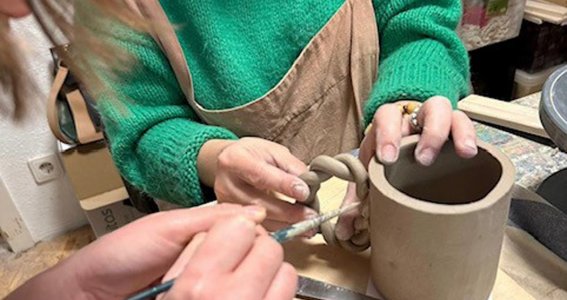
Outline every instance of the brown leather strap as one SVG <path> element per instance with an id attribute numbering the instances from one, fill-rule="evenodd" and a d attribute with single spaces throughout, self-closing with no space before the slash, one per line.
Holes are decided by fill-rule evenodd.
<path id="1" fill-rule="evenodd" d="M 55 137 L 61 141 L 69 144 L 73 144 L 74 142 L 68 139 L 62 131 L 60 127 L 58 113 L 57 101 L 57 97 L 60 91 L 69 72 L 67 68 L 60 65 L 52 85 L 50 91 L 47 104 L 47 118 L 49 126 L 51 130 Z"/>
<path id="2" fill-rule="evenodd" d="M 70 108 L 77 136 L 79 143 L 84 144 L 89 143 L 103 139 L 103 135 L 102 132 L 97 132 L 88 111 L 85 100 L 78 89 L 66 94 L 66 98 Z M 47 119 L 50 128 L 55 137 L 61 141 L 68 144 L 73 144 L 76 142 L 69 139 L 63 132 L 60 126 L 57 102 L 58 96 L 69 73 L 69 69 L 60 65 L 51 87 L 47 104 Z"/>
<path id="3" fill-rule="evenodd" d="M 66 95 L 69 106 L 73 117 L 77 138 L 80 144 L 85 144 L 100 140 L 103 138 L 102 132 L 97 132 L 95 127 L 89 114 L 85 100 L 83 96 L 79 90 L 74 90 Z"/>

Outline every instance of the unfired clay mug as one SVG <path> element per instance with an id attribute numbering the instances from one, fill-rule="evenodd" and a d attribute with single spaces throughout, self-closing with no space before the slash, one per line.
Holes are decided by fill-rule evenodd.
<path id="1" fill-rule="evenodd" d="M 370 223 L 372 279 L 377 289 L 388 299 L 404 299 L 437 300 L 450 299 L 485 300 L 489 298 L 496 278 L 505 225 L 507 220 L 512 188 L 515 180 L 515 169 L 511 161 L 493 146 L 483 142 L 478 142 L 478 155 L 471 159 L 463 159 L 457 156 L 451 142 L 446 143 L 435 163 L 427 168 L 420 165 L 413 159 L 418 136 L 403 138 L 398 161 L 392 165 L 386 166 L 373 161 L 369 166 L 370 190 Z"/>
<path id="2" fill-rule="evenodd" d="M 310 166 L 310 171 L 301 177 L 312 187 L 311 206 L 318 210 L 318 201 L 315 195 L 322 181 L 334 176 L 357 183 L 357 196 L 368 199 L 359 222 L 355 222 L 355 227 L 360 229 L 350 241 L 338 241 L 332 224 L 324 224 L 321 228 L 326 241 L 353 251 L 361 251 L 371 245 L 371 276 L 376 288 L 386 299 L 393 300 L 405 299 L 434 300 L 484 300 L 488 299 L 494 285 L 515 176 L 515 169 L 511 161 L 493 146 L 483 142 L 478 142 L 478 154 L 472 159 L 458 158 L 451 141 L 445 144 L 434 164 L 428 167 L 421 166 L 413 157 L 419 136 L 411 136 L 402 139 L 399 158 L 395 164 L 385 166 L 374 160 L 370 163 L 368 174 L 358 159 L 344 153 L 335 157 L 321 156 L 314 159 Z"/>

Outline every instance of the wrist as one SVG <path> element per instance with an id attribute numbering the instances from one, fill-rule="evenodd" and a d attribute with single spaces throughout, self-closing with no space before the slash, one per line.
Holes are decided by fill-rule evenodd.
<path id="1" fill-rule="evenodd" d="M 236 141 L 233 140 L 212 139 L 205 142 L 202 146 L 198 154 L 197 159 L 197 164 L 198 174 L 201 181 L 206 185 L 212 187 L 214 183 L 217 166 L 218 157 L 223 150 L 230 145 Z"/>
<path id="2" fill-rule="evenodd" d="M 39 274 L 27 281 L 8 296 L 5 300 L 44 299 L 58 299 L 62 300 L 84 298 L 85 292 L 82 290 L 81 285 L 77 280 L 74 268 L 68 264 L 68 260 L 65 260 L 57 265 Z"/>

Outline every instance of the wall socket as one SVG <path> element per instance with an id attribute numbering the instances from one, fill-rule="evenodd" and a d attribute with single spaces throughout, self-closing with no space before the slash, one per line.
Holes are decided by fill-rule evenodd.
<path id="1" fill-rule="evenodd" d="M 55 153 L 50 155 L 46 156 L 29 160 L 28 165 L 35 180 L 37 184 L 41 184 L 58 178 L 63 172 L 58 156 Z"/>

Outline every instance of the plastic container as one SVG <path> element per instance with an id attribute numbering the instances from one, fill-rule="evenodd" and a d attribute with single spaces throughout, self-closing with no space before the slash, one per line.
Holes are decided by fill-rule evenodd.
<path id="1" fill-rule="evenodd" d="M 536 24 L 528 21 L 524 21 L 521 30 L 519 38 L 517 51 L 518 59 L 517 67 L 530 73 L 538 72 L 554 66 L 560 65 L 567 61 L 567 26 L 562 26 L 548 23 Z"/>
<path id="2" fill-rule="evenodd" d="M 467 50 L 472 50 L 514 38 L 519 35 L 523 17 L 525 4 L 526 0 L 463 0 L 463 17 L 457 31 Z"/>
<path id="3" fill-rule="evenodd" d="M 513 92 L 514 98 L 520 98 L 541 91 L 545 82 L 553 72 L 563 66 L 555 66 L 536 73 L 529 73 L 523 70 L 517 69 L 515 73 L 514 82 L 514 90 Z"/>

